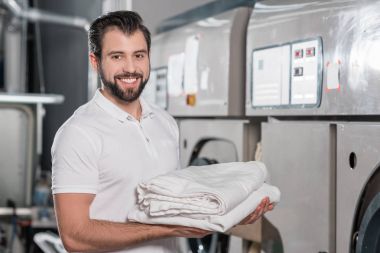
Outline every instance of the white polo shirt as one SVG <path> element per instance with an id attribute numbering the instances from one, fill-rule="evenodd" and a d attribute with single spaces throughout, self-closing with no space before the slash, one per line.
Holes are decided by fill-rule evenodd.
<path id="1" fill-rule="evenodd" d="M 177 123 L 168 113 L 154 105 L 149 105 L 143 98 L 139 98 L 143 110 L 140 122 L 108 100 L 98 90 L 92 100 L 77 109 L 74 113 L 60 128 L 56 134 L 52 148 L 52 188 L 53 194 L 66 193 L 87 193 L 96 194 L 90 208 L 90 218 L 95 219 L 122 222 L 126 221 L 128 212 L 136 202 L 136 187 L 138 183 L 148 180 L 153 177 L 179 168 L 179 137 Z M 175 237 L 169 239 L 150 241 L 133 248 L 117 252 L 142 253 L 178 253 Z"/>

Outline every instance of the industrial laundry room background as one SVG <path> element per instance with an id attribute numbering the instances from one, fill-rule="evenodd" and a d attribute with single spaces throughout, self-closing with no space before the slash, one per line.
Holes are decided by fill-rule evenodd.
<path id="1" fill-rule="evenodd" d="M 377 241 L 380 235 L 379 222 L 379 182 L 378 169 L 380 149 L 377 143 L 380 110 L 378 85 L 380 64 L 378 60 L 379 51 L 379 3 L 375 1 L 339 1 L 267 0 L 257 2 L 252 9 L 246 30 L 246 48 L 237 39 L 245 33 L 233 34 L 244 17 L 242 13 L 232 23 L 234 12 L 243 9 L 238 8 L 202 19 L 189 18 L 186 14 L 165 21 L 154 39 L 158 54 L 152 57 L 152 70 L 158 94 L 154 99 L 177 118 L 181 129 L 181 153 L 183 166 L 187 166 L 193 154 L 202 154 L 195 143 L 201 147 L 208 140 L 217 140 L 218 130 L 224 128 L 217 121 L 237 119 L 249 120 L 258 132 L 250 144 L 253 151 L 259 139 L 262 149 L 262 158 L 270 170 L 270 181 L 282 190 L 282 200 L 273 212 L 268 213 L 262 224 L 261 245 L 264 252 L 284 252 L 288 253 L 315 252 L 359 253 L 380 251 Z M 245 61 L 237 61 L 240 48 L 244 48 Z M 245 83 L 245 95 L 239 95 L 241 83 Z M 244 98 L 244 108 L 236 110 Z M 225 148 L 225 154 L 231 154 L 233 149 Z M 220 154 L 216 143 L 212 150 Z M 236 73 L 245 79 L 234 78 Z M 205 151 L 209 157 L 216 155 Z M 230 135 L 225 132 L 224 136 L 228 139 Z"/>
<path id="2" fill-rule="evenodd" d="M 8 218 L 14 209 L 5 206 L 13 204 L 22 216 L 30 218 L 34 209 L 33 195 L 40 186 L 46 190 L 50 166 L 50 150 L 54 133 L 75 108 L 87 101 L 99 85 L 96 75 L 88 68 L 86 28 L 89 21 L 104 12 L 119 9 L 131 9 L 140 12 L 153 34 L 150 82 L 143 95 L 173 115 L 179 124 L 181 166 L 210 163 L 262 159 L 268 167 L 271 183 L 279 187 L 282 193 L 282 201 L 260 221 L 244 230 L 237 229 L 225 235 L 215 234 L 202 240 L 191 240 L 183 244 L 184 250 L 237 253 L 260 249 L 266 253 L 372 253 L 380 251 L 377 241 L 380 236 L 379 158 L 380 114 L 379 84 L 380 76 L 380 2 L 375 0 L 327 0 L 323 1 L 291 0 L 264 0 L 260 1 L 228 0 L 160 1 L 80 0 L 27 0 L 8 1 L 2 0 L 0 14 L 2 37 L 0 44 L 3 67 L 0 100 L 1 141 L 0 164 L 0 215 Z M 21 10 L 46 11 L 56 14 L 58 19 L 42 22 L 22 17 L 9 3 L 20 4 Z M 50 213 L 41 213 L 54 222 L 48 224 L 56 226 L 50 202 Z M 14 201 L 7 202 L 10 195 Z"/>

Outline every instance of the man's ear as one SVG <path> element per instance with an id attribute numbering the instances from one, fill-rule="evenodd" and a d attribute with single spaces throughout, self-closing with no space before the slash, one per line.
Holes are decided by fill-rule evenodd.
<path id="1" fill-rule="evenodd" d="M 95 55 L 95 54 L 91 52 L 89 55 L 89 59 L 92 67 L 95 71 L 98 71 L 99 64 L 98 59 Z"/>

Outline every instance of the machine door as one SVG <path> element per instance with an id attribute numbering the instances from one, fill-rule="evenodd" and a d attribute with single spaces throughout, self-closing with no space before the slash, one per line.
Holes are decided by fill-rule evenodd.
<path id="1" fill-rule="evenodd" d="M 237 120 L 182 120 L 180 124 L 181 161 L 182 167 L 193 165 L 198 166 L 219 163 L 241 161 L 247 159 L 248 147 L 248 139 L 254 140 L 255 138 L 248 138 L 247 134 L 248 126 L 247 121 Z M 188 242 L 191 252 L 198 253 L 232 253 L 231 249 L 231 245 L 229 245 L 230 238 L 227 234 L 215 233 L 200 239 L 189 239 Z M 237 253 L 234 248 L 233 253 Z"/>
<path id="2" fill-rule="evenodd" d="M 183 168 L 188 166 L 193 158 L 194 154 L 194 150 L 200 147 L 199 142 L 206 142 L 211 141 L 207 145 L 203 144 L 203 148 L 202 153 L 198 150 L 198 154 L 209 154 L 209 151 L 218 156 L 210 158 L 217 159 L 218 162 L 243 161 L 253 160 L 255 146 L 259 138 L 259 125 L 251 124 L 246 120 L 220 120 L 189 119 L 179 121 L 180 135 L 180 151 L 181 167 Z"/>
<path id="3" fill-rule="evenodd" d="M 334 128 L 327 123 L 319 122 L 301 122 L 281 121 L 262 124 L 262 152 L 263 160 L 267 167 L 270 178 L 269 182 L 279 188 L 281 192 L 281 200 L 273 212 L 269 212 L 264 216 L 268 219 L 263 222 L 263 241 L 262 246 L 265 253 L 294 253 L 317 252 L 334 253 L 335 218 L 334 200 L 335 192 L 335 143 Z"/>
<path id="4" fill-rule="evenodd" d="M 336 253 L 371 253 L 380 252 L 380 245 L 379 241 L 380 237 L 380 177 L 378 169 L 380 165 L 380 124 L 352 123 L 353 124 L 339 124 L 337 128 L 337 248 Z"/>
<path id="5" fill-rule="evenodd" d="M 5 207 L 8 200 L 12 200 L 18 206 L 27 206 L 31 204 L 32 171 L 33 165 L 34 151 L 34 123 L 32 111 L 26 107 L 20 106 L 0 107 L 0 162 L 0 207 Z"/>

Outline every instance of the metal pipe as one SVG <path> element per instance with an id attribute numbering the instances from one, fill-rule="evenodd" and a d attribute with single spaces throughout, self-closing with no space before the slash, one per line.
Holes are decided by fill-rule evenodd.
<path id="1" fill-rule="evenodd" d="M 23 10 L 15 0 L 2 0 L 1 3 L 12 15 L 18 18 L 22 18 L 26 19 L 31 22 L 44 22 L 74 27 L 81 29 L 88 30 L 90 25 L 87 19 L 81 17 L 61 15 L 33 8 L 29 8 L 28 10 Z"/>
<path id="2" fill-rule="evenodd" d="M 38 22 L 39 21 L 62 25 L 76 27 L 81 29 L 85 29 L 87 31 L 89 28 L 89 23 L 86 19 L 79 17 L 71 16 L 73 17 L 56 14 L 55 14 L 44 11 L 38 10 L 39 9 L 30 8 L 29 10 L 25 11 L 22 12 L 22 16 L 21 17 L 25 18 L 30 21 L 34 22 Z M 14 0 L 9 0 L 12 1 Z"/>
<path id="3" fill-rule="evenodd" d="M 82 17 L 70 16 L 61 15 L 45 11 L 40 10 L 36 8 L 30 8 L 25 10 L 14 0 L 0 0 L 0 5 L 4 7 L 14 18 L 24 19 L 31 22 L 45 22 L 53 24 L 63 25 L 81 29 L 86 32 L 89 30 L 90 24 L 88 20 Z M 98 86 L 97 78 L 97 74 L 91 67 L 89 62 L 88 73 L 88 97 L 91 98 L 95 92 Z M 10 91 L 23 91 L 21 87 L 21 89 L 13 89 Z M 15 64 L 18 66 L 20 64 Z"/>

